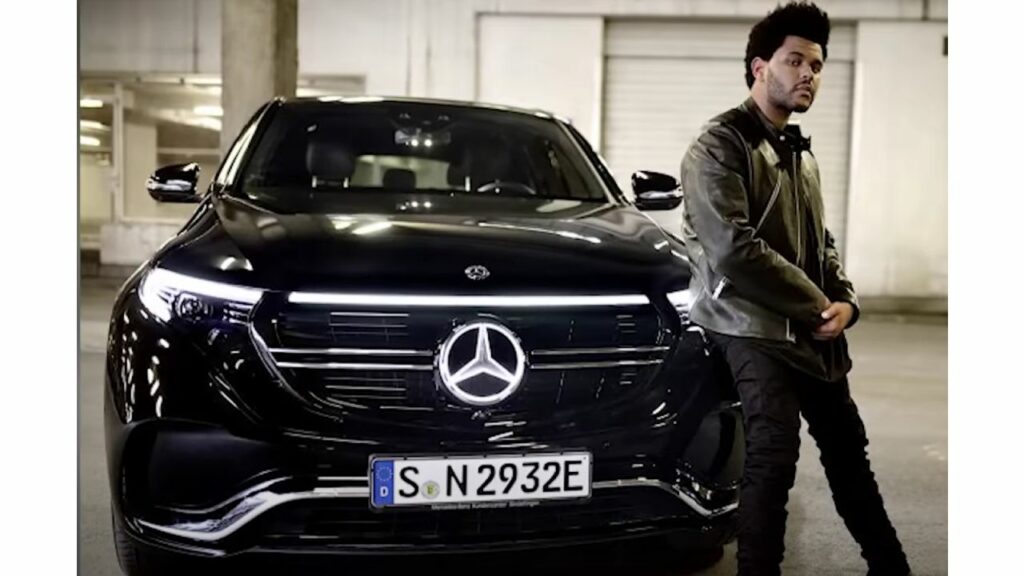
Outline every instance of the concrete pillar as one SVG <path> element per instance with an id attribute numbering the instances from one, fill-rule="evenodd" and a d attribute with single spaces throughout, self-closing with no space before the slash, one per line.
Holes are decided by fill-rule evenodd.
<path id="1" fill-rule="evenodd" d="M 150 218 L 157 217 L 160 205 L 151 198 L 145 188 L 146 179 L 156 170 L 158 162 L 156 125 L 149 121 L 134 121 L 126 119 L 124 126 L 124 163 L 123 167 L 125 184 L 124 195 L 124 215 L 129 219 Z"/>
<path id="2" fill-rule="evenodd" d="M 295 96 L 298 66 L 297 43 L 297 0 L 222 0 L 222 97 L 223 117 L 220 146 L 222 157 L 250 117 L 264 102 L 276 96 Z"/>

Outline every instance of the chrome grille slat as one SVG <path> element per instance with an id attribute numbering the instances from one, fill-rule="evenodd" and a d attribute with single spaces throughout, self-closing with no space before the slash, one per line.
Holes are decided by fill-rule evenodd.
<path id="1" fill-rule="evenodd" d="M 351 328 L 362 329 L 360 328 L 373 329 L 382 328 L 405 329 L 404 325 L 395 324 L 373 323 L 347 322 L 335 322 L 331 321 L 331 326 L 337 328 Z"/>
<path id="2" fill-rule="evenodd" d="M 377 312 L 342 312 L 334 311 L 330 313 L 333 318 L 333 316 L 354 317 L 388 317 L 399 318 L 397 317 L 405 318 L 410 317 L 408 313 Z"/>
<path id="3" fill-rule="evenodd" d="M 612 368 L 635 366 L 650 366 L 662 364 L 662 360 L 658 359 L 654 360 L 627 360 L 583 362 L 548 364 L 535 364 L 531 368 L 535 370 L 580 370 L 589 369 Z"/>
<path id="4" fill-rule="evenodd" d="M 324 386 L 326 389 L 333 390 L 363 391 L 370 392 L 398 392 L 402 394 L 405 394 L 405 389 L 401 387 L 366 386 L 350 385 L 333 385 L 329 384 Z"/>
<path id="5" fill-rule="evenodd" d="M 393 402 L 400 399 L 402 396 L 391 395 L 375 394 L 365 393 L 367 394 L 358 393 L 353 394 L 348 394 L 344 397 L 353 400 L 363 400 L 361 401 L 371 400 L 379 402 Z M 329 398 L 324 401 L 329 402 L 333 401 Z"/>
<path id="6" fill-rule="evenodd" d="M 383 372 L 379 374 L 348 375 L 342 374 L 334 375 L 332 374 L 324 375 L 323 379 L 328 382 L 359 383 L 369 383 L 374 384 L 391 382 L 397 385 L 404 385 L 404 375 L 396 370 L 392 372 Z"/>
<path id="7" fill-rule="evenodd" d="M 544 350 L 534 350 L 530 354 L 534 356 L 552 356 L 593 355 L 604 354 L 609 355 L 620 354 L 643 353 L 654 353 L 665 352 L 671 349 L 667 346 L 648 346 L 644 347 L 620 347 L 598 348 L 571 348 Z"/>
<path id="8" fill-rule="evenodd" d="M 401 364 L 369 363 L 341 363 L 333 362 L 323 363 L 301 362 L 278 362 L 276 363 L 279 368 L 298 369 L 333 370 L 406 370 L 411 371 L 432 370 L 433 366 L 427 365 Z"/>
<path id="9" fill-rule="evenodd" d="M 428 357 L 432 355 L 432 351 L 426 350 L 386 349 L 333 348 L 323 348 L 319 349 L 313 348 L 270 348 L 270 352 L 274 354 L 328 355 L 378 356 L 423 356 Z"/>

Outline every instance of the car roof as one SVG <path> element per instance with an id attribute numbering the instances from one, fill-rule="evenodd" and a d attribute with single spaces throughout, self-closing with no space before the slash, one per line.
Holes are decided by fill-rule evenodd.
<path id="1" fill-rule="evenodd" d="M 275 99 L 285 105 L 294 105 L 301 106 L 305 104 L 320 103 L 336 103 L 346 105 L 359 105 L 385 103 L 406 103 L 430 105 L 435 105 L 441 107 L 453 107 L 501 111 L 527 115 L 548 119 L 556 119 L 571 125 L 569 120 L 543 109 L 535 108 L 525 108 L 484 102 L 434 98 L 412 97 L 382 96 L 321 96 L 317 97 L 279 97 Z"/>

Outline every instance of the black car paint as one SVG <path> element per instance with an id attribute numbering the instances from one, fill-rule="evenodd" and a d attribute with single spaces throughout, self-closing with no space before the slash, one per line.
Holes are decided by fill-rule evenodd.
<path id="1" fill-rule="evenodd" d="M 214 182 L 188 223 L 124 284 L 114 307 L 109 329 L 105 413 L 112 506 L 116 519 L 138 543 L 185 554 L 218 555 L 267 550 L 242 533 L 220 544 L 196 543 L 147 530 L 138 520 L 206 507 L 264 479 L 282 475 L 300 479 L 328 475 L 364 475 L 371 454 L 498 453 L 585 449 L 595 454 L 594 481 L 642 474 L 677 485 L 692 479 L 718 493 L 718 505 L 734 503 L 742 459 L 742 432 L 734 393 L 701 332 L 681 321 L 664 294 L 688 286 L 689 270 L 682 245 L 625 199 L 582 136 L 564 124 L 608 189 L 608 202 L 574 202 L 525 198 L 477 199 L 458 194 L 415 193 L 353 194 L 338 199 L 337 209 L 281 215 L 232 196 L 228 184 Z M 653 380 L 621 401 L 595 411 L 550 417 L 541 411 L 516 426 L 514 435 L 494 441 L 488 415 L 453 408 L 420 420 L 385 423 L 378 417 L 316 405 L 281 382 L 262 361 L 247 326 L 229 326 L 202 333 L 158 320 L 139 302 L 139 281 L 154 265 L 214 281 L 265 289 L 264 302 L 280 300 L 286 292 L 343 290 L 369 293 L 524 294 L 638 293 L 647 295 L 656 308 L 670 352 Z M 328 549 L 335 552 L 367 551 L 485 550 L 629 537 L 631 533 L 575 532 L 541 538 L 489 540 L 362 546 L 339 537 Z M 651 526 L 654 532 L 680 530 L 726 538 L 735 525 L 734 513 L 704 520 L 681 512 L 677 521 Z M 371 221 L 391 224 L 378 234 L 354 236 L 350 230 Z M 273 108 L 290 104 L 276 100 L 254 116 L 255 140 Z M 485 282 L 469 280 L 463 272 L 470 265 L 485 265 L 492 273 Z M 297 540 L 275 550 L 284 553 L 323 549 Z M 679 477 L 680 461 L 686 464 L 686 479 Z"/>

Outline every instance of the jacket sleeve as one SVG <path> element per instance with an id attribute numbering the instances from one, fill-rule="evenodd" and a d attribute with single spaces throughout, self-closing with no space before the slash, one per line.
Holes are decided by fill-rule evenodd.
<path id="1" fill-rule="evenodd" d="M 835 245 L 834 237 L 827 228 L 825 234 L 824 267 L 824 283 L 826 290 L 826 295 L 834 302 L 846 302 L 852 305 L 854 311 L 850 322 L 846 328 L 852 327 L 858 321 L 860 313 L 859 302 L 852 283 L 847 277 L 841 264 L 838 251 Z"/>
<path id="2" fill-rule="evenodd" d="M 794 320 L 813 326 L 822 324 L 820 314 L 826 307 L 827 297 L 809 278 L 803 270 L 791 263 L 754 234 L 754 226 L 750 220 L 746 173 L 747 167 L 745 144 L 728 128 L 718 125 L 708 129 L 690 147 L 682 163 L 681 176 L 687 218 L 697 237 L 712 270 L 725 279 L 742 296 Z"/>

